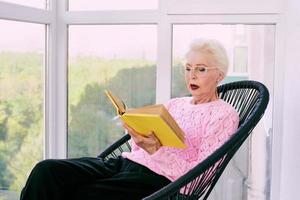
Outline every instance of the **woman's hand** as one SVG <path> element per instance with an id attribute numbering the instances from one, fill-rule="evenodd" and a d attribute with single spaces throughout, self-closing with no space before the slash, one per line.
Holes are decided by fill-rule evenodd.
<path id="1" fill-rule="evenodd" d="M 136 144 L 138 146 L 145 150 L 147 153 L 152 154 L 156 152 L 161 146 L 161 144 L 153 132 L 146 136 L 143 136 L 138 133 L 133 129 L 127 125 L 128 124 L 123 123 L 123 127 L 126 129 L 133 140 Z"/>

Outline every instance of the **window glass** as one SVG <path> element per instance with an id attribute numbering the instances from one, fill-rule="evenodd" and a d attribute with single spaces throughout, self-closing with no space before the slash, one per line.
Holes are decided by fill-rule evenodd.
<path id="1" fill-rule="evenodd" d="M 233 71 L 236 72 L 244 73 L 247 72 L 248 62 L 248 47 L 246 46 L 237 46 L 233 48 Z"/>
<path id="2" fill-rule="evenodd" d="M 116 115 L 116 111 L 105 95 L 103 89 L 109 89 L 116 95 L 121 98 L 128 107 L 138 107 L 155 103 L 156 61 L 156 25 L 74 25 L 69 27 L 69 48 L 68 81 L 68 157 L 89 156 L 94 156 L 101 152 L 110 144 L 118 139 L 123 133 L 123 129 L 120 125 L 119 121 L 115 119 Z"/>
<path id="3" fill-rule="evenodd" d="M 219 40 L 223 44 L 227 51 L 229 58 L 229 72 L 226 78 L 221 84 L 223 83 L 247 79 L 259 81 L 265 84 L 269 90 L 270 94 L 270 101 L 269 105 L 272 105 L 273 87 L 273 77 L 275 65 L 275 25 L 245 25 L 241 24 L 233 25 L 210 24 L 202 25 L 193 24 L 185 25 L 180 25 L 173 25 L 173 31 L 172 86 L 172 97 L 184 96 L 189 94 L 184 82 L 184 73 L 182 61 L 192 40 L 198 38 L 206 38 Z M 260 200 L 267 199 L 268 193 L 268 188 L 270 187 L 269 176 L 271 167 L 269 162 L 271 149 L 272 117 L 272 106 L 268 106 L 263 118 L 253 131 L 251 136 L 239 150 L 227 167 L 224 173 L 218 182 L 209 199 L 242 200 L 256 199 L 257 196 Z"/>
<path id="4" fill-rule="evenodd" d="M 45 25 L 35 24 L 2 20 L 0 20 L 0 111 L 0 199 L 9 200 L 19 199 L 19 192 L 24 185 L 28 175 L 35 163 L 43 158 L 44 119 L 44 80 L 45 36 Z"/>
<path id="5" fill-rule="evenodd" d="M 103 0 L 87 0 L 89 1 L 83 0 L 69 0 L 69 9 L 70 11 L 75 10 L 125 10 L 146 9 L 157 9 L 158 5 L 158 0 L 109 0 L 111 1 Z"/>
<path id="6" fill-rule="evenodd" d="M 24 0 L 26 1 L 22 0 L 1 0 L 1 1 L 10 3 L 19 4 L 21 5 L 34 7 L 44 9 L 47 7 L 47 2 L 50 0 L 46 1 L 48 0 Z"/>

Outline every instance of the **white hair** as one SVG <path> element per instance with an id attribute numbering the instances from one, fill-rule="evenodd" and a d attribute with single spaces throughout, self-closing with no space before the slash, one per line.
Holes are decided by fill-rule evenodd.
<path id="1" fill-rule="evenodd" d="M 196 39 L 191 42 L 191 43 L 188 51 L 186 55 L 186 58 L 191 51 L 197 51 L 203 53 L 207 53 L 213 56 L 217 64 L 217 68 L 224 73 L 224 76 L 226 76 L 228 69 L 229 62 L 228 58 L 227 53 L 224 47 L 219 41 L 210 39 Z"/>

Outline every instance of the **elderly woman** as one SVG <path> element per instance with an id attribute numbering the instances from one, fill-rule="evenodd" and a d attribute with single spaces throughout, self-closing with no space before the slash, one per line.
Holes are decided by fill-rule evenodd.
<path id="1" fill-rule="evenodd" d="M 180 149 L 162 146 L 154 134 L 144 137 L 127 125 L 123 124 L 132 138 L 132 151 L 124 153 L 117 158 L 112 158 L 106 161 L 98 158 L 87 158 L 56 160 L 46 160 L 38 163 L 32 171 L 21 194 L 21 200 L 38 200 L 81 199 L 87 200 L 102 199 L 141 199 L 180 177 L 199 163 L 224 143 L 236 131 L 239 121 L 238 113 L 228 104 L 217 97 L 217 84 L 224 79 L 228 66 L 228 59 L 225 50 L 219 42 L 212 40 L 195 40 L 191 45 L 186 55 L 186 62 L 184 66 L 186 85 L 192 96 L 171 99 L 164 105 L 185 133 L 185 142 L 188 148 Z"/>

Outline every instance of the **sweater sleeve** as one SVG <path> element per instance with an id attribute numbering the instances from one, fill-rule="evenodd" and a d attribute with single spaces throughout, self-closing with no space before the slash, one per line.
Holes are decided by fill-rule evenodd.
<path id="1" fill-rule="evenodd" d="M 208 121 L 203 133 L 201 141 L 197 150 L 197 159 L 193 161 L 190 161 L 176 155 L 176 151 L 169 151 L 168 148 L 170 147 L 161 147 L 158 151 L 151 155 L 152 159 L 156 162 L 160 169 L 162 174 L 164 174 L 168 177 L 173 181 L 186 173 L 207 157 L 213 152 L 221 146 L 236 130 L 238 125 L 239 119 L 238 114 L 233 110 L 230 112 L 221 112 L 224 114 L 217 114 Z"/>
<path id="2" fill-rule="evenodd" d="M 129 142 L 129 143 L 131 147 L 132 151 L 135 151 L 140 149 L 140 147 L 136 145 L 136 143 L 132 140 L 134 139 L 130 139 Z"/>

